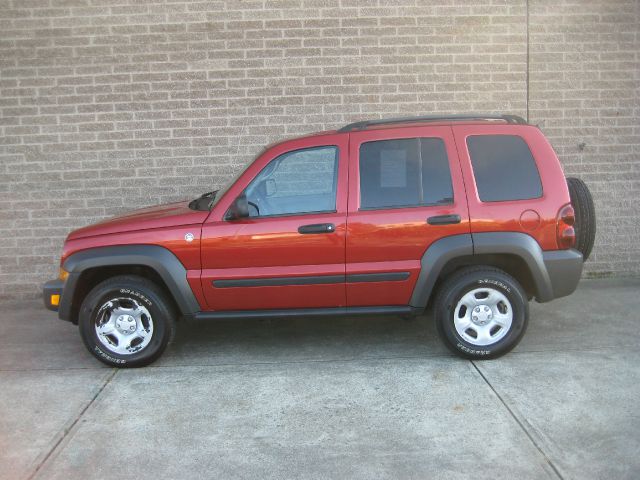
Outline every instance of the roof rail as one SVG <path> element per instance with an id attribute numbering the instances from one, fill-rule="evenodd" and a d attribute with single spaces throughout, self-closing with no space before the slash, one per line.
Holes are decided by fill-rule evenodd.
<path id="1" fill-rule="evenodd" d="M 511 124 L 527 124 L 526 120 L 519 116 L 513 115 L 483 114 L 460 114 L 456 115 L 431 115 L 408 117 L 368 120 L 351 123 L 339 129 L 340 133 L 364 129 L 369 126 L 378 125 L 398 123 L 425 122 L 455 120 L 503 120 Z"/>

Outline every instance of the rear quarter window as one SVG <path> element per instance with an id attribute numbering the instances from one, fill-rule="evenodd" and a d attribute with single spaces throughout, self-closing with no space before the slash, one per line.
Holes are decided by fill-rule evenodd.
<path id="1" fill-rule="evenodd" d="M 532 199 L 541 197 L 543 192 L 539 172 L 532 154 L 527 144 L 521 137 L 513 135 L 477 135 L 467 137 L 467 144 L 479 196 L 482 202 L 493 202 Z"/>

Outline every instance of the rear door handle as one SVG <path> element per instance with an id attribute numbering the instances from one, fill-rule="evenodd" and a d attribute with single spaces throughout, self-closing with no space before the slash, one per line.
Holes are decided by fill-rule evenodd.
<path id="1" fill-rule="evenodd" d="M 436 225 L 459 224 L 461 221 L 461 217 L 455 213 L 451 215 L 442 215 L 429 217 L 426 222 L 430 225 Z"/>
<path id="2" fill-rule="evenodd" d="M 301 234 L 314 234 L 331 233 L 335 232 L 335 225 L 331 223 L 326 223 L 322 224 L 313 224 L 300 226 L 297 231 Z"/>

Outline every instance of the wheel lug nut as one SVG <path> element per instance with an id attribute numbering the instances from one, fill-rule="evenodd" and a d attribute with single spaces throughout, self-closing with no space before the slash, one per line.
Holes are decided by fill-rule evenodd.
<path id="1" fill-rule="evenodd" d="M 478 321 L 476 320 L 478 319 L 477 316 L 473 316 L 472 318 L 474 321 Z"/>
<path id="2" fill-rule="evenodd" d="M 484 308 L 485 311 L 489 311 L 489 309 L 486 305 Z"/>
<path id="3" fill-rule="evenodd" d="M 475 309 L 476 312 L 479 312 L 480 310 L 479 306 L 478 308 L 477 306 Z"/>

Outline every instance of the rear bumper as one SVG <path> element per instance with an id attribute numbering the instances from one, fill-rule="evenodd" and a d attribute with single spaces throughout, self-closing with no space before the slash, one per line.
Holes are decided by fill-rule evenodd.
<path id="1" fill-rule="evenodd" d="M 544 264 L 548 278 L 548 282 L 550 295 L 537 299 L 541 302 L 549 301 L 553 299 L 569 295 L 575 291 L 581 277 L 583 265 L 583 257 L 581 253 L 576 250 L 572 250 L 545 251 L 542 255 Z"/>
<path id="2" fill-rule="evenodd" d="M 45 283 L 43 287 L 43 298 L 45 307 L 50 310 L 54 311 L 58 311 L 64 288 L 64 282 L 59 279 L 54 279 L 56 280 L 51 280 Z"/>

